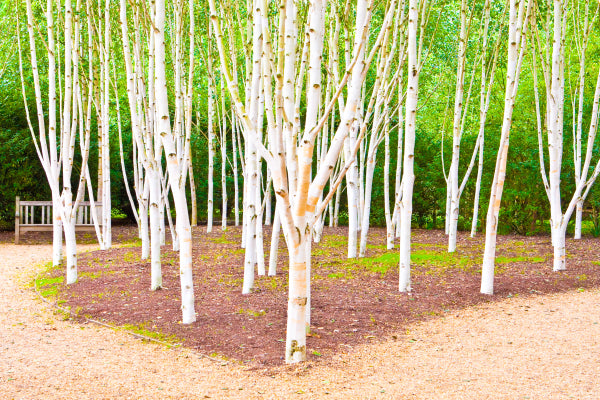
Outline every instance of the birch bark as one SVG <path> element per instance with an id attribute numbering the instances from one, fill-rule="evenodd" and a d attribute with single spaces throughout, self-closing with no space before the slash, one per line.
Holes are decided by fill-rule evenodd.
<path id="1" fill-rule="evenodd" d="M 467 5 L 466 0 L 461 0 L 460 22 L 461 20 L 459 39 L 457 60 L 456 81 L 453 126 L 453 136 L 452 159 L 448 178 L 449 182 L 450 195 L 447 197 L 450 199 L 448 233 L 449 237 L 448 246 L 448 251 L 453 252 L 456 250 L 457 228 L 459 213 L 459 203 L 460 199 L 459 190 L 459 173 L 460 147 L 462 135 L 461 123 L 463 118 L 463 104 L 465 73 L 467 56 L 466 53 L 466 47 L 468 38 L 467 33 Z"/>
<path id="2" fill-rule="evenodd" d="M 417 0 L 409 0 L 407 36 L 407 51 L 408 55 L 407 64 L 408 75 L 407 86 L 404 138 L 404 151 L 402 185 L 402 191 L 400 227 L 399 288 L 400 292 L 411 292 L 410 277 L 410 260 L 412 208 L 412 200 L 414 180 L 414 154 L 419 77 L 419 61 L 417 53 L 417 33 L 419 21 L 419 4 Z"/>
<path id="3" fill-rule="evenodd" d="M 272 175 L 282 227 L 288 248 L 290 261 L 288 311 L 288 326 L 286 338 L 286 362 L 296 362 L 306 360 L 306 331 L 309 314 L 307 310 L 309 300 L 310 258 L 310 228 L 316 217 L 322 213 L 338 186 L 331 188 L 332 192 L 319 203 L 324 188 L 336 163 L 349 129 L 355 118 L 362 84 L 369 64 L 377 51 L 383 36 L 378 36 L 372 52 L 362 65 L 356 62 L 360 50 L 367 42 L 371 3 L 360 0 L 357 6 L 359 10 L 358 15 L 365 15 L 364 20 L 357 21 L 353 59 L 331 103 L 327 105 L 320 118 L 317 118 L 320 98 L 321 84 L 321 72 L 324 32 L 325 7 L 320 0 L 311 1 L 306 29 L 309 38 L 303 52 L 307 58 L 307 62 L 301 61 L 300 65 L 308 65 L 307 81 L 308 85 L 305 127 L 301 129 L 296 105 L 298 93 L 303 93 L 292 89 L 302 87 L 302 80 L 296 77 L 297 53 L 288 51 L 295 49 L 298 35 L 294 21 L 295 11 L 293 2 L 284 0 L 279 12 L 281 34 L 284 51 L 277 53 L 277 62 L 266 62 L 268 85 L 263 78 L 263 92 L 269 128 L 267 132 L 272 151 L 268 151 L 258 138 L 254 106 L 247 112 L 231 73 L 226 57 L 220 24 L 214 0 L 209 0 L 212 21 L 214 28 L 221 62 L 220 66 L 225 77 L 236 113 L 244 128 L 245 138 L 256 146 L 256 151 L 266 160 Z M 312 160 L 315 141 L 338 98 L 345 83 L 349 82 L 348 98 L 344 114 L 323 163 L 312 178 Z M 262 26 L 262 39 L 255 30 L 252 44 L 263 43 L 266 56 L 263 60 L 276 59 L 269 45 L 270 28 Z M 264 3 L 255 2 L 253 8 L 258 15 L 267 11 Z M 253 67 L 250 99 L 257 99 L 254 79 L 256 75 Z M 280 108 L 283 123 L 277 125 L 271 113 Z M 384 32 L 392 17 L 392 13 L 387 13 L 382 28 Z M 273 100 L 271 82 L 276 82 L 276 94 Z M 251 168 L 246 150 L 246 173 Z M 269 106 L 269 112 L 266 105 L 276 103 L 276 107 Z"/>
<path id="4" fill-rule="evenodd" d="M 185 185 L 182 186 L 182 175 L 187 172 L 187 166 L 182 166 L 180 160 L 186 158 L 178 156 L 175 144 L 175 139 L 171 131 L 166 80 L 165 45 L 164 31 L 165 27 L 165 0 L 157 0 L 154 24 L 155 52 L 155 91 L 157 107 L 157 121 L 158 133 L 164 146 L 177 217 L 177 231 L 180 247 L 179 252 L 182 313 L 182 323 L 187 324 L 193 323 L 196 319 L 194 301 L 194 295 L 192 271 L 192 244 L 191 229 L 185 192 Z"/>
<path id="5" fill-rule="evenodd" d="M 529 1 L 525 12 L 525 0 L 509 0 L 509 29 L 506 84 L 504 114 L 500 141 L 486 221 L 486 238 L 482 270 L 481 293 L 486 294 L 493 294 L 494 267 L 498 218 L 506 172 L 510 132 L 514 107 L 525 48 L 527 26 L 533 2 Z"/>

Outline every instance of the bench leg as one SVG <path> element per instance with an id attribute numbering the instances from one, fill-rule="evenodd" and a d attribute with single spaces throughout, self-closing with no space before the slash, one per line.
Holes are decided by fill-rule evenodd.
<path id="1" fill-rule="evenodd" d="M 15 212 L 15 244 L 19 245 L 20 226 L 19 228 L 20 220 L 20 197 L 18 196 L 16 197 Z"/>

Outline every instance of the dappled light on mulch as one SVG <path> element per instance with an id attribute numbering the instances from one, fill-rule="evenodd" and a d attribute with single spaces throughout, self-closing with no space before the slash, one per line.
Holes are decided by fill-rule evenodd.
<path id="1" fill-rule="evenodd" d="M 398 293 L 398 248 L 385 250 L 385 229 L 371 228 L 367 258 L 347 260 L 347 228 L 326 228 L 322 242 L 313 245 L 311 327 L 307 343 L 308 356 L 313 362 L 325 361 L 335 354 L 351 352 L 355 346 L 381 340 L 396 340 L 405 332 L 410 323 L 440 316 L 450 316 L 460 308 L 508 297 L 547 293 L 600 286 L 600 252 L 598 239 L 567 240 L 567 272 L 553 272 L 550 237 L 500 236 L 498 242 L 494 296 L 479 295 L 481 257 L 483 253 L 483 235 L 471 240 L 466 232 L 459 234 L 458 251 L 452 255 L 446 252 L 446 237 L 442 231 L 414 230 L 412 241 L 412 293 Z M 194 268 L 196 324 L 181 325 L 178 256 L 168 245 L 163 248 L 163 290 L 150 291 L 150 262 L 140 259 L 141 251 L 134 227 L 115 227 L 113 235 L 115 243 L 125 243 L 125 247 L 82 254 L 79 258 L 79 282 L 68 287 L 60 283 L 58 298 L 60 303 L 83 316 L 115 325 L 124 325 L 135 331 L 178 343 L 206 354 L 259 367 L 283 364 L 287 300 L 287 253 L 281 236 L 277 276 L 256 277 L 254 293 L 241 295 L 244 252 L 240 247 L 241 229 L 232 227 L 223 232 L 217 227 L 208 235 L 205 227 L 194 228 Z M 63 276 L 63 269 L 49 269 L 42 279 Z M 265 229 L 265 258 L 267 265 L 270 240 L 270 227 Z M 24 241 L 45 240 L 32 236 Z"/>

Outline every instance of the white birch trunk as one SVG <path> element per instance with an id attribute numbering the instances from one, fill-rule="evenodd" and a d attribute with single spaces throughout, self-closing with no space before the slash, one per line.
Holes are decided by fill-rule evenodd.
<path id="1" fill-rule="evenodd" d="M 564 83 L 561 71 L 562 67 L 561 57 L 562 53 L 562 0 L 553 0 L 553 8 L 554 18 L 553 31 L 552 60 L 551 72 L 550 91 L 547 95 L 547 99 L 549 162 L 550 207 L 551 215 L 551 225 L 553 244 L 555 248 L 554 271 L 565 269 L 564 260 L 560 255 L 562 252 L 559 247 L 564 246 L 564 237 L 560 239 L 563 216 L 561 201 L 560 180 L 563 146 L 562 142 L 563 136 L 562 115 L 564 94 L 563 89 Z"/>
<path id="2" fill-rule="evenodd" d="M 396 166 L 395 181 L 394 210 L 392 218 L 395 228 L 395 238 L 400 237 L 401 231 L 401 214 L 400 210 L 402 195 L 402 170 L 403 156 L 404 124 L 405 124 L 403 111 L 404 111 L 403 107 L 401 104 L 398 109 L 398 117 L 399 121 L 398 126 L 398 138 L 396 152 Z M 403 89 L 402 85 L 399 85 L 398 96 L 400 99 L 403 94 Z"/>
<path id="3" fill-rule="evenodd" d="M 289 263 L 290 267 L 289 276 L 289 295 L 287 311 L 286 352 L 286 362 L 289 363 L 301 362 L 306 360 L 306 321 L 307 293 L 307 251 L 306 246 L 310 244 L 310 240 L 304 232 L 300 228 L 300 233 L 297 238 L 289 249 Z"/>
<path id="4" fill-rule="evenodd" d="M 182 322 L 186 324 L 193 323 L 196 319 L 194 303 L 194 295 L 192 269 L 192 244 L 191 229 L 185 193 L 185 186 L 180 186 L 181 173 L 187 173 L 187 167 L 183 171 L 176 150 L 174 138 L 171 131 L 166 80 L 165 43 L 164 33 L 165 27 L 165 0 L 157 0 L 154 25 L 155 51 L 155 75 L 156 83 L 155 88 L 157 108 L 158 134 L 161 136 L 165 151 L 177 216 L 177 232 L 180 248 L 180 272 L 181 294 Z"/>
<path id="5" fill-rule="evenodd" d="M 385 145 L 384 168 L 384 202 L 386 225 L 386 248 L 389 250 L 394 248 L 394 225 L 392 219 L 392 215 L 390 207 L 390 181 L 389 177 L 390 171 L 390 162 L 391 158 L 389 129 L 389 125 L 385 132 Z"/>
<path id="6" fill-rule="evenodd" d="M 77 257 L 76 240 L 74 223 L 64 223 L 65 245 L 66 257 L 67 261 L 66 284 L 72 284 L 76 282 L 78 277 L 77 270 Z"/>
<path id="7" fill-rule="evenodd" d="M 258 161 L 257 170 L 258 179 L 258 183 L 256 193 L 256 200 L 257 210 L 255 222 L 255 226 L 256 232 L 255 236 L 256 256 L 256 260 L 257 272 L 259 276 L 263 276 L 266 274 L 265 267 L 264 244 L 263 235 L 263 225 L 262 223 L 264 211 L 264 207 L 260 206 L 261 204 L 261 164 L 259 159 Z M 267 187 L 268 190 L 268 184 Z"/>
<path id="8" fill-rule="evenodd" d="M 150 258 L 150 238 L 148 218 L 148 201 L 142 201 L 139 206 L 140 226 L 140 238 L 142 242 L 141 253 L 141 259 L 144 260 Z"/>
<path id="9" fill-rule="evenodd" d="M 248 152 L 258 152 L 266 160 L 271 171 L 279 208 L 278 212 L 288 247 L 290 258 L 288 313 L 288 327 L 286 337 L 286 362 L 297 362 L 306 360 L 306 333 L 308 314 L 310 267 L 308 259 L 311 227 L 317 217 L 321 215 L 327 204 L 317 204 L 336 163 L 349 129 L 355 118 L 360 89 L 366 74 L 366 66 L 361 64 L 358 72 L 351 71 L 344 78 L 344 84 L 350 79 L 347 106 L 340 126 L 321 167 L 311 183 L 312 158 L 315 141 L 331 108 L 327 110 L 315 125 L 320 98 L 324 12 L 323 2 L 316 0 L 311 3 L 307 27 L 310 45 L 304 47 L 301 65 L 305 65 L 308 57 L 306 121 L 304 134 L 300 137 L 299 101 L 303 80 L 301 72 L 296 82 L 296 65 L 297 61 L 295 49 L 297 38 L 294 3 L 286 0 L 280 9 L 280 28 L 286 30 L 285 39 L 280 34 L 280 43 L 285 42 L 285 51 L 278 53 L 277 71 L 265 72 L 269 80 L 263 87 L 266 105 L 270 103 L 272 80 L 277 82 L 277 104 L 285 109 L 280 130 L 269 115 L 269 141 L 274 150 L 270 153 L 259 139 L 259 132 L 254 122 L 258 120 L 255 99 L 259 99 L 255 78 L 260 70 L 258 47 L 262 44 L 266 45 L 265 53 L 271 53 L 269 46 L 270 30 L 266 27 L 257 33 L 258 16 L 267 11 L 262 2 L 256 1 L 254 5 L 253 62 L 249 95 L 251 106 L 248 113 L 239 97 L 238 84 L 233 78 L 228 66 L 214 0 L 209 0 L 211 16 L 217 38 L 221 64 L 236 111 L 245 131 L 246 142 L 252 142 L 257 148 L 247 148 L 245 169 L 247 181 L 259 172 L 250 170 L 256 165 L 254 156 L 250 157 Z M 358 20 L 354 51 L 356 55 L 367 39 L 370 13 L 366 0 L 358 3 L 358 15 L 369 16 Z M 247 197 L 252 198 L 253 185 L 247 185 Z M 387 14 L 384 26 L 390 23 L 391 15 Z M 250 249 L 250 234 L 246 238 L 246 247 Z M 329 193 L 324 202 L 330 201 L 333 193 Z M 272 69 L 268 61 L 265 69 Z M 275 109 L 269 106 L 269 114 Z M 352 158 L 359 148 L 355 147 Z M 382 41 L 379 36 L 376 43 Z"/>
<path id="10" fill-rule="evenodd" d="M 357 254 L 359 218 L 359 190 L 358 183 L 359 179 L 358 174 L 358 159 L 354 155 L 353 164 L 346 175 L 346 187 L 348 207 L 348 247 L 347 258 L 356 258 Z M 349 135 L 345 142 L 344 149 L 345 153 L 348 158 L 350 157 L 351 149 L 355 147 L 356 141 L 356 132 L 358 129 L 358 125 L 356 122 L 350 129 Z"/>
<path id="11" fill-rule="evenodd" d="M 259 181 L 257 146 L 249 137 L 258 138 L 258 129 L 255 125 L 253 132 L 246 132 L 245 171 L 244 183 L 245 187 L 244 200 L 244 219 L 246 226 L 244 237 L 245 241 L 244 278 L 242 293 L 246 294 L 250 293 L 254 285 L 254 272 L 257 261 L 257 243 L 256 232 L 258 221 L 258 208 L 260 204 L 257 200 L 261 196 L 256 192 L 260 190 Z M 261 67 L 262 44 L 259 39 L 262 33 L 261 21 L 260 17 L 261 7 L 259 0 L 255 0 L 253 19 L 253 46 L 252 75 L 249 113 L 256 121 L 259 115 Z"/>
<path id="12" fill-rule="evenodd" d="M 150 191 L 150 226 L 151 230 L 150 235 L 151 246 L 150 244 L 151 254 L 151 290 L 159 290 L 162 286 L 161 253 L 161 235 L 159 219 L 160 217 L 161 190 L 159 173 L 154 169 L 150 169 L 148 172 L 149 185 Z"/>
<path id="13" fill-rule="evenodd" d="M 239 226 L 239 190 L 238 161 L 237 146 L 236 130 L 238 125 L 235 116 L 235 112 L 232 106 L 232 152 L 233 166 L 234 188 L 234 220 L 235 226 Z"/>
<path id="14" fill-rule="evenodd" d="M 459 213 L 459 203 L 460 199 L 459 188 L 459 174 L 460 146 L 462 133 L 461 124 L 463 108 L 464 83 L 466 60 L 467 30 L 466 0 L 461 0 L 461 22 L 457 61 L 456 83 L 453 126 L 453 137 L 452 160 L 448 177 L 449 183 L 450 195 L 448 196 L 450 201 L 448 231 L 449 238 L 448 243 L 448 252 L 456 252 L 457 228 Z"/>
<path id="15" fill-rule="evenodd" d="M 417 32 L 419 13 L 417 0 L 410 0 L 408 16 L 408 36 L 407 41 L 408 63 L 407 67 L 408 75 L 406 101 L 404 151 L 402 185 L 401 216 L 400 225 L 401 229 L 400 238 L 399 279 L 399 292 L 411 292 L 410 277 L 411 229 L 412 213 L 412 201 L 414 178 L 414 154 L 419 76 L 419 70 L 417 54 Z"/>
<path id="16" fill-rule="evenodd" d="M 104 28 L 103 81 L 102 124 L 102 150 L 101 154 L 102 170 L 102 213 L 103 229 L 102 236 L 104 243 L 104 249 L 112 248 L 111 221 L 111 207 L 112 209 L 111 196 L 110 162 L 109 131 L 110 125 L 109 121 L 110 85 L 110 75 L 109 71 L 110 59 L 110 46 L 111 48 L 110 31 L 111 27 L 110 20 L 110 0 L 105 0 L 104 21 Z"/>
<path id="17" fill-rule="evenodd" d="M 215 111 L 215 100 L 216 96 L 215 83 L 215 77 L 212 64 L 212 58 L 210 41 L 211 33 L 211 26 L 209 23 L 208 61 L 207 59 L 208 73 L 208 97 L 207 101 L 208 107 L 208 173 L 207 181 L 208 183 L 207 206 L 207 233 L 212 232 L 214 199 L 213 200 L 214 186 L 213 180 L 214 172 L 214 165 L 215 151 L 214 147 L 215 137 L 214 127 Z"/>
<path id="18" fill-rule="evenodd" d="M 591 27 L 589 23 L 589 3 L 585 1 L 585 6 L 583 20 L 583 25 L 580 31 L 575 33 L 582 36 L 579 52 L 579 86 L 575 93 L 578 93 L 577 118 L 575 133 L 574 132 L 576 143 L 574 147 L 575 152 L 574 156 L 575 160 L 575 176 L 576 180 L 581 180 L 582 156 L 582 146 L 583 114 L 585 86 L 585 67 L 586 55 Z M 575 226 L 574 239 L 581 239 L 581 230 L 584 199 L 580 199 L 577 203 L 575 214 Z M 595 19 L 597 14 L 594 14 L 594 21 Z M 575 106 L 573 112 L 575 116 Z"/>
<path id="19" fill-rule="evenodd" d="M 578 240 L 581 239 L 582 223 L 583 205 L 583 201 L 581 200 L 577 202 L 577 204 L 575 214 L 575 226 L 574 239 Z"/>
<path id="20" fill-rule="evenodd" d="M 518 86 L 521 65 L 525 48 L 525 32 L 533 2 L 529 2 L 525 16 L 524 10 L 525 0 L 509 0 L 509 29 L 505 102 L 502 129 L 494 176 L 486 221 L 486 238 L 482 270 L 481 293 L 493 295 L 494 268 L 498 218 L 505 179 L 512 117 Z"/>
<path id="21" fill-rule="evenodd" d="M 221 190 L 222 196 L 221 219 L 221 229 L 224 231 L 227 227 L 228 206 L 227 201 L 228 201 L 227 190 L 226 171 L 227 157 L 227 118 L 224 87 L 224 82 L 222 79 L 220 88 L 221 98 L 222 117 L 221 130 L 221 141 L 220 145 L 221 153 Z"/>
<path id="22" fill-rule="evenodd" d="M 53 200 L 53 213 L 52 217 L 53 225 L 53 266 L 58 266 L 62 264 L 63 258 L 63 243 L 62 239 L 63 235 L 62 222 L 60 215 L 61 214 L 60 207 L 60 202 L 57 198 L 57 200 Z"/>
<path id="23" fill-rule="evenodd" d="M 279 242 L 280 238 L 281 226 L 281 219 L 280 219 L 278 206 L 276 204 L 274 220 L 272 227 L 272 232 L 270 250 L 269 259 L 269 263 L 268 276 L 275 276 L 277 271 L 277 265 Z"/>

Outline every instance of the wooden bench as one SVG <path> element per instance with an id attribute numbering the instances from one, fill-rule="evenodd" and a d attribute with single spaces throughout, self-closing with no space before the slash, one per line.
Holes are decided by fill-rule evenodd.
<path id="1" fill-rule="evenodd" d="M 53 230 L 53 206 L 52 201 L 21 201 L 17 195 L 15 209 L 15 244 L 19 244 L 20 234 L 27 232 L 41 232 Z M 78 207 L 76 221 L 76 231 L 95 231 L 91 210 L 91 202 L 81 202 Z M 96 205 L 97 214 L 99 225 L 102 226 L 101 215 L 102 208 L 101 205 Z"/>

